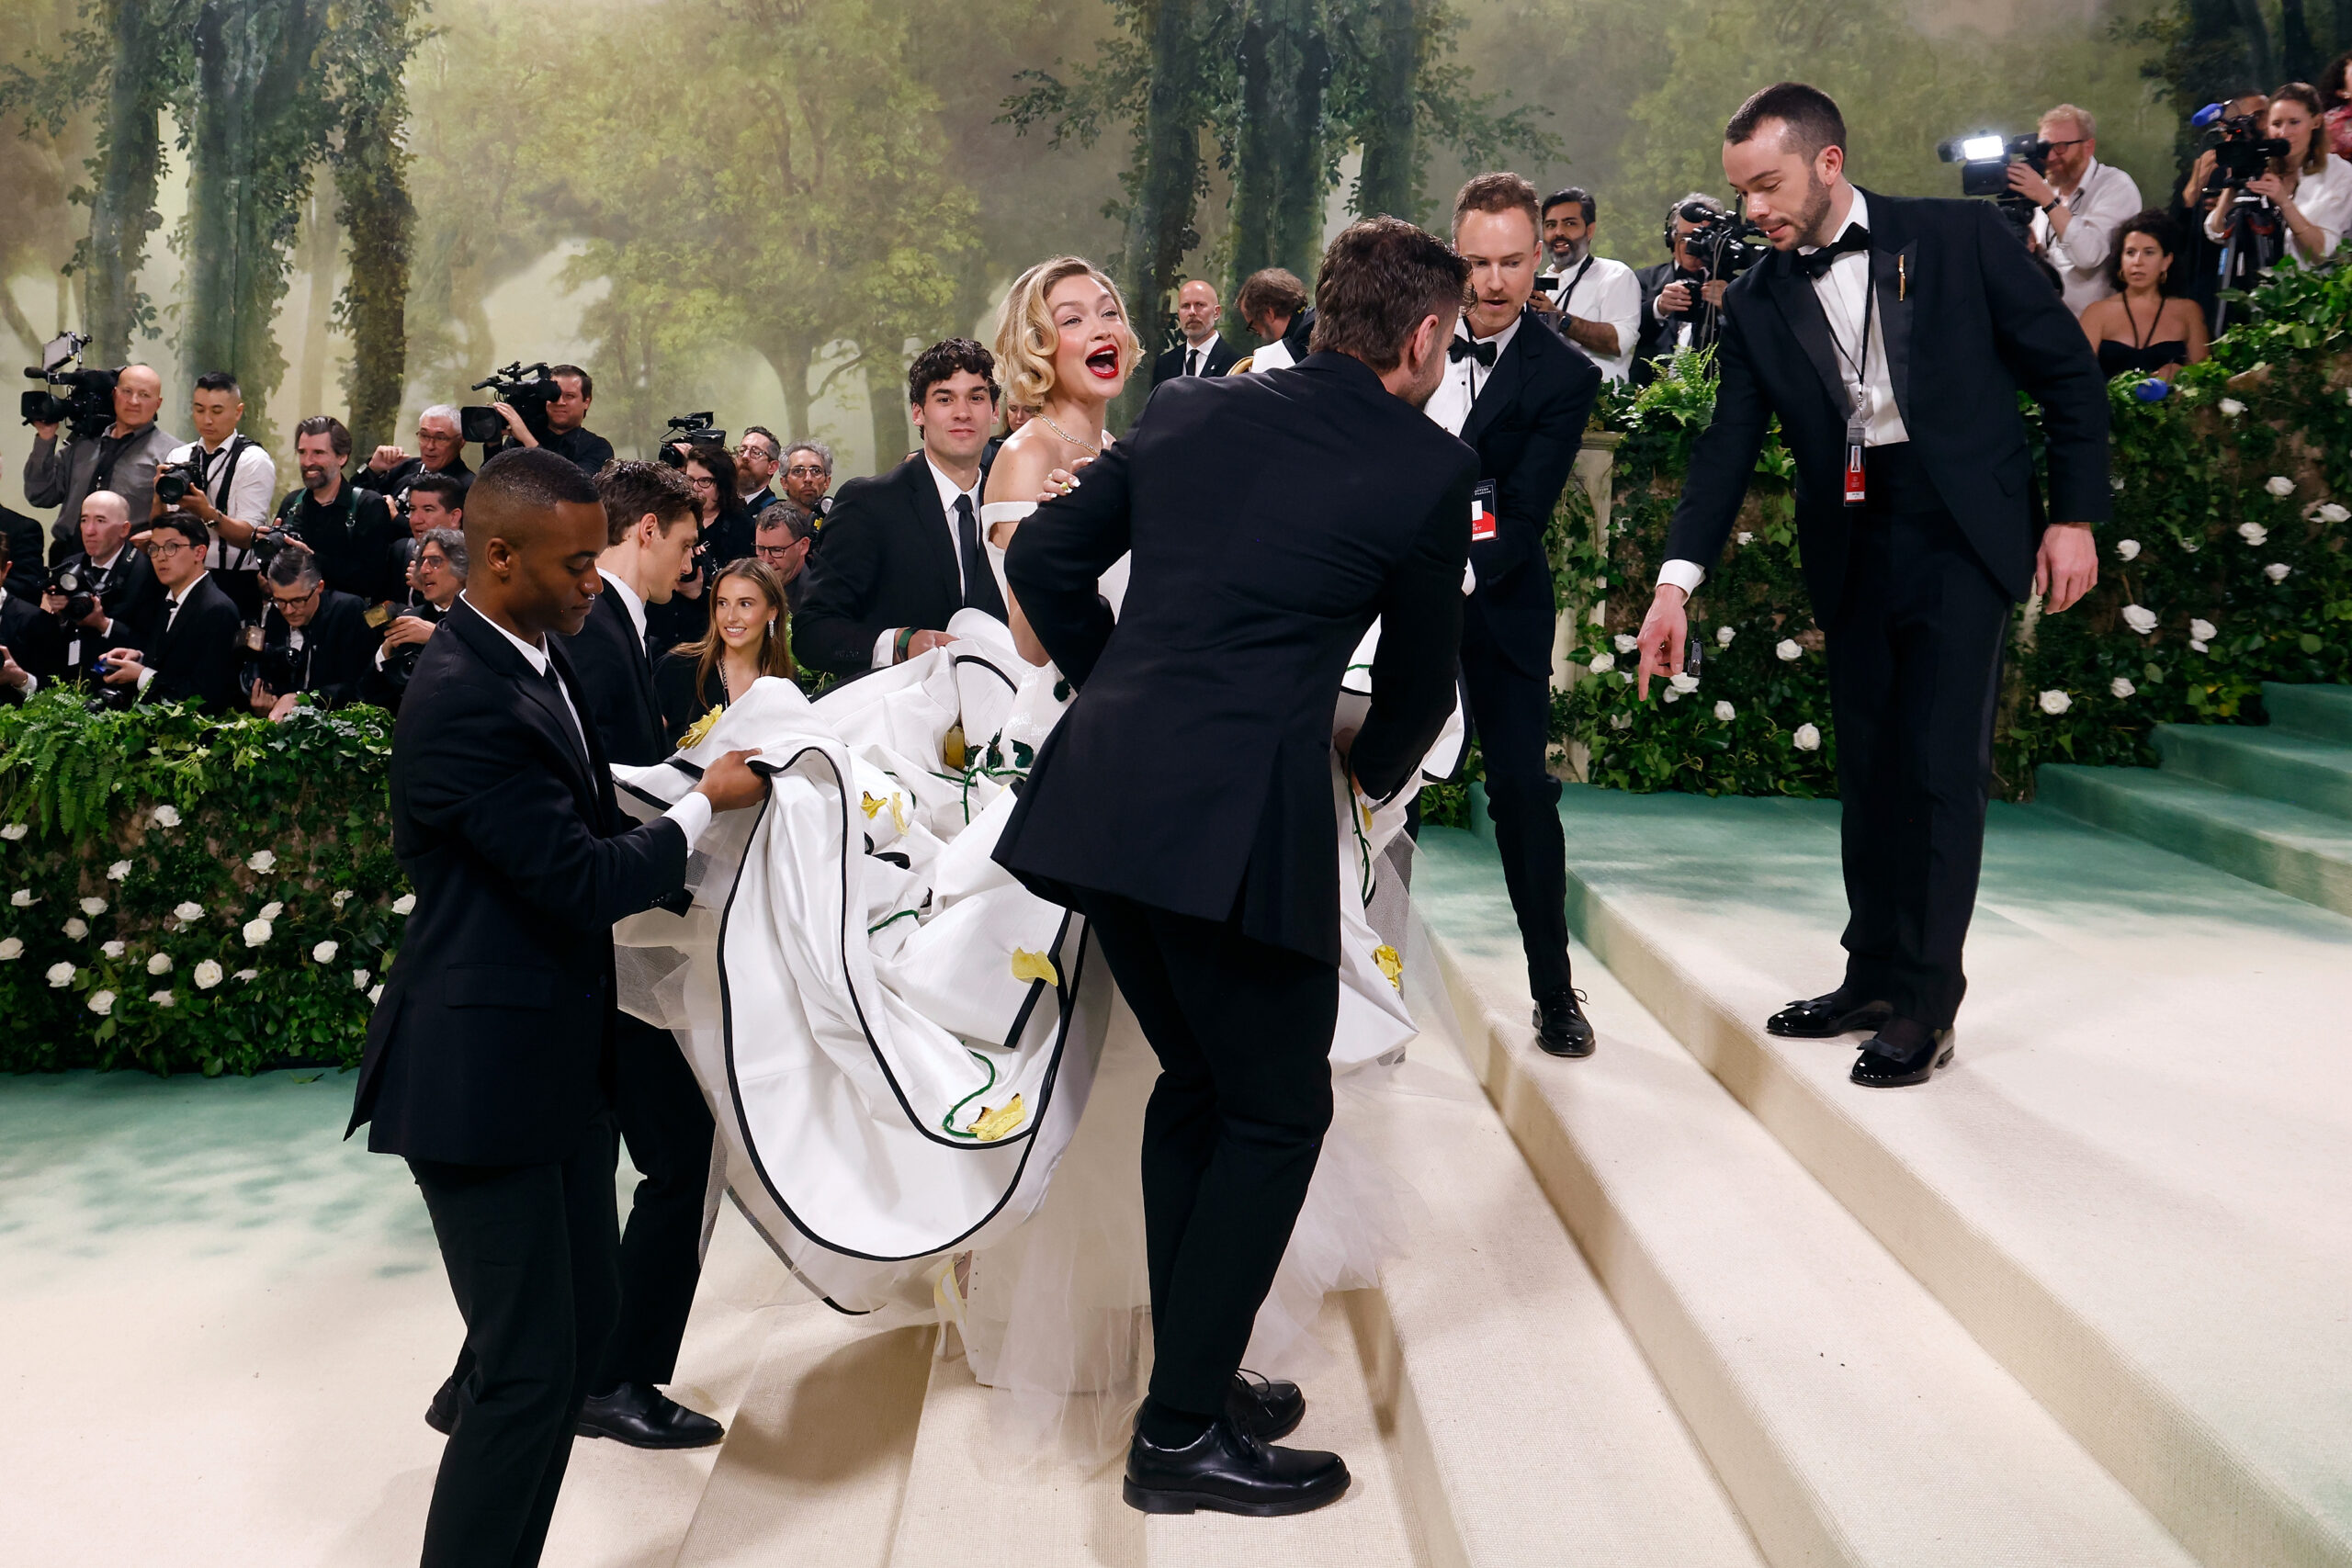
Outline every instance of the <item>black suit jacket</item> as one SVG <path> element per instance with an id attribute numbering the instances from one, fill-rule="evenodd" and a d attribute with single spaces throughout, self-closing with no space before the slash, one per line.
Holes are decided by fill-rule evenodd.
<path id="1" fill-rule="evenodd" d="M 618 808 L 602 746 L 591 723 L 582 759 L 561 699 L 498 631 L 460 598 L 424 649 L 395 728 L 390 793 L 395 851 L 417 897 L 368 1032 L 350 1130 L 371 1122 L 370 1149 L 416 1158 L 477 1165 L 545 1164 L 566 1158 L 607 1100 L 614 991 L 612 923 L 682 892 L 687 851 L 683 831 L 666 818 L 631 828 Z M 561 647 L 550 642 L 550 659 L 580 705 L 584 695 Z"/>
<path id="2" fill-rule="evenodd" d="M 1674 262 L 1670 259 L 1635 272 L 1642 293 L 1633 380 L 1637 385 L 1645 385 L 1657 378 L 1651 362 L 1669 353 L 1674 334 L 1687 317 L 1678 315 L 1660 321 L 1653 310 L 1664 289 L 1679 279 L 1697 286 L 1695 278 L 1679 273 Z"/>
<path id="3" fill-rule="evenodd" d="M 338 706 L 359 700 L 375 672 L 374 657 L 381 643 L 381 635 L 367 625 L 367 604 L 350 593 L 322 588 L 319 607 L 303 630 L 303 680 L 300 690 L 313 694 L 327 706 Z M 282 617 L 273 613 L 266 617 L 266 647 L 281 649 L 288 643 L 290 628 Z"/>
<path id="4" fill-rule="evenodd" d="M 1154 387 L 1166 380 L 1182 377 L 1190 348 L 1189 344 L 1180 341 L 1177 345 L 1162 353 L 1155 361 L 1152 381 Z M 1204 360 L 1199 374 L 1204 376 L 1224 376 L 1239 356 L 1230 342 L 1221 334 Z"/>
<path id="5" fill-rule="evenodd" d="M 964 603 L 954 537 L 926 457 L 919 452 L 886 475 L 846 482 L 823 528 L 824 573 L 793 622 L 795 655 L 803 666 L 844 676 L 870 671 L 875 643 L 884 631 L 900 626 L 941 631 Z M 975 604 L 1001 617 L 1005 613 L 991 573 L 984 571 L 973 587 Z"/>
<path id="6" fill-rule="evenodd" d="M 2103 523 L 2109 513 L 2107 386 L 2081 329 L 1991 203 L 1896 197 L 1868 193 L 1871 270 L 1892 387 L 1917 458 L 1985 568 L 2013 599 L 2027 596 L 2040 537 L 2033 515 L 2033 468 L 2016 394 L 2023 389 L 2041 405 L 2050 479 L 2049 516 L 2064 523 Z M 1712 423 L 1697 440 L 1666 554 L 1710 568 L 1731 530 L 1773 415 L 1796 462 L 1796 511 L 1804 570 L 1818 619 L 1834 615 L 1839 606 L 1850 536 L 1842 487 L 1848 404 L 1826 314 L 1792 253 L 1761 261 L 1727 291 L 1717 353 L 1721 379 Z"/>
<path id="7" fill-rule="evenodd" d="M 699 658 L 683 649 L 674 649 L 663 655 L 653 667 L 652 684 L 658 709 L 657 718 L 663 736 L 662 758 L 669 757 L 687 729 L 715 707 L 724 709 L 729 704 L 725 679 L 715 667 L 707 680 L 698 683 Z"/>
<path id="8" fill-rule="evenodd" d="M 1346 661 L 1374 616 L 1383 618 L 1371 711 L 1353 745 L 1351 762 L 1363 787 L 1385 799 L 1407 783 L 1452 709 L 1476 456 L 1347 355 L 1325 354 L 1265 376 L 1179 378 L 1158 389 L 1129 437 L 1091 464 L 1080 489 L 1032 513 L 1015 537 L 1007 573 L 1029 622 L 1079 695 L 1042 747 L 995 856 L 1040 895 L 1069 903 L 1070 888 L 1099 889 L 1207 920 L 1238 915 L 1246 935 L 1333 964 L 1339 960 L 1337 826 L 1329 766 L 1332 717 Z M 1099 573 L 1132 548 L 1131 579 L 1116 626 L 1096 587 Z"/>
<path id="9" fill-rule="evenodd" d="M 1481 478 L 1497 483 L 1497 529 L 1494 538 L 1471 544 L 1469 557 L 1478 582 L 1465 613 L 1464 655 L 1494 656 L 1525 674 L 1549 677 L 1555 614 L 1552 574 L 1544 547 L 1544 535 L 1578 452 L 1603 377 L 1589 358 L 1557 336 L 1531 309 L 1487 379 L 1463 427 L 1462 439 L 1478 452 Z"/>
<path id="10" fill-rule="evenodd" d="M 5 551 L 0 553 L 0 580 L 6 580 L 12 592 L 38 601 L 46 577 L 44 563 L 44 529 L 40 520 L 0 505 L 0 539 L 5 539 Z"/>
<path id="11" fill-rule="evenodd" d="M 55 619 L 41 610 L 37 597 L 28 597 L 12 584 L 0 598 L 0 648 L 6 648 L 16 663 L 45 685 L 58 677 L 63 647 Z M 0 703 L 22 702 L 23 694 L 14 686 L 0 685 Z"/>
<path id="12" fill-rule="evenodd" d="M 160 626 L 164 592 L 143 551 L 127 544 L 105 571 L 93 570 L 86 553 L 76 552 L 59 560 L 57 570 L 70 565 L 83 572 L 85 581 L 94 581 L 103 609 L 112 622 L 111 631 L 102 633 L 72 625 L 62 628 L 61 646 L 78 636 L 82 642 L 83 664 L 87 665 L 98 651 L 116 647 L 141 648 L 142 637 Z"/>
<path id="13" fill-rule="evenodd" d="M 598 734 L 609 761 L 624 765 L 643 766 L 662 761 L 672 754 L 652 682 L 650 660 L 626 606 L 609 585 L 594 601 L 580 633 L 561 640 L 584 693 L 584 715 Z"/>
<path id="14" fill-rule="evenodd" d="M 143 702 L 197 700 L 210 713 L 232 712 L 238 706 L 239 637 L 243 627 L 243 616 L 209 571 L 194 584 L 176 617 L 170 615 L 168 595 L 158 609 L 153 624 L 141 633 L 142 662 L 157 672 L 138 699 Z"/>

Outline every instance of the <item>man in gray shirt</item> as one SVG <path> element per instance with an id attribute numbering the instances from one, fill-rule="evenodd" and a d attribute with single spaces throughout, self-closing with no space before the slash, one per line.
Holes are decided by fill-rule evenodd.
<path id="1" fill-rule="evenodd" d="M 78 527 L 83 499 L 94 491 L 109 491 L 122 497 L 133 522 L 141 527 L 150 516 L 156 468 L 164 457 L 180 442 L 156 423 L 162 391 L 159 374 L 151 367 L 136 363 L 122 369 L 113 393 L 116 421 L 103 435 L 94 439 L 74 439 L 60 451 L 57 423 L 36 423 L 34 446 L 24 468 L 23 486 L 27 501 L 34 506 L 59 506 L 60 512 L 51 529 L 52 561 L 78 548 Z"/>

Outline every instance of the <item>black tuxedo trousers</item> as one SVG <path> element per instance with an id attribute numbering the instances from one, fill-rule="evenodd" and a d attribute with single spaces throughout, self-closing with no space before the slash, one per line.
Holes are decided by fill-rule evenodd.
<path id="1" fill-rule="evenodd" d="M 1078 890 L 1079 906 L 1162 1066 L 1144 1115 L 1141 1170 L 1155 1354 L 1149 1393 L 1168 1407 L 1208 1417 L 1220 1413 L 1305 1200 L 1334 1108 L 1329 1056 L 1339 1009 L 1336 966 L 1243 935 L 1238 916 L 1221 922 L 1174 913 L 1111 894 Z"/>
<path id="2" fill-rule="evenodd" d="M 1966 987 L 1961 958 L 1978 886 L 1991 773 L 1994 716 L 2012 603 L 1919 472 L 1906 446 L 1871 448 L 1868 489 L 1873 503 L 1853 523 L 1841 602 L 1825 626 L 1838 755 L 1843 873 L 1849 901 L 1847 986 L 1892 1003 L 1897 1014 L 1935 1029 L 1951 1025 Z"/>

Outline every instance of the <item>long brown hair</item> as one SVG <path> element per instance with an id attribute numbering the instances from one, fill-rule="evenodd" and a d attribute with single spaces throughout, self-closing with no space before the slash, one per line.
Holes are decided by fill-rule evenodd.
<path id="1" fill-rule="evenodd" d="M 2329 153 L 2329 131 L 2325 118 L 2327 107 L 2318 91 L 2307 83 L 2290 82 L 2280 85 L 2269 96 L 2272 106 L 2283 99 L 2295 102 L 2304 108 L 2312 122 L 2304 159 L 2295 167 L 2298 174 L 2313 175 L 2321 171 Z M 2284 158 L 2274 158 L 2271 162 L 2273 173 L 2282 175 L 2288 172 Z"/>
<path id="2" fill-rule="evenodd" d="M 764 628 L 757 663 L 761 675 L 792 678 L 797 671 L 789 651 L 788 610 L 784 583 L 772 567 L 754 558 L 743 558 L 718 570 L 708 588 L 714 605 L 710 623 L 702 637 L 673 650 L 679 655 L 695 659 L 694 700 L 698 707 L 707 702 L 707 682 L 726 647 L 715 615 L 715 602 L 721 585 L 731 577 L 752 581 L 768 601 L 772 615 Z"/>

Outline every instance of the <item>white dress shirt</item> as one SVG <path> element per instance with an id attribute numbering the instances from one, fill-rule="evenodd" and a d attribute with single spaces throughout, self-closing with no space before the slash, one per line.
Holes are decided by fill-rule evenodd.
<path id="1" fill-rule="evenodd" d="M 690 793 L 662 814 L 678 824 L 684 835 L 686 848 L 691 852 L 713 817 L 709 798 L 698 793 Z M 544 677 L 551 666 L 546 650 L 521 638 L 484 613 L 481 618 L 523 655 L 534 672 Z M 568 685 L 560 677 L 557 683 L 584 750 L 586 742 L 584 726 Z M 461 596 L 470 607 L 470 599 L 461 592 Z"/>
<path id="2" fill-rule="evenodd" d="M 2325 155 L 2319 172 L 2301 175 L 2291 199 L 2308 221 L 2320 230 L 2325 254 L 2333 253 L 2352 225 L 2352 164 L 2331 152 Z M 2206 235 L 2218 243 L 2225 240 L 2225 221 L 2229 203 L 2216 202 L 2205 223 Z M 2320 259 L 2307 253 L 2291 230 L 2283 224 L 2287 252 L 2307 265 Z"/>
<path id="3" fill-rule="evenodd" d="M 644 646 L 648 630 L 647 613 L 644 602 L 632 587 L 617 575 L 599 566 L 600 574 L 627 613 L 635 631 L 640 649 Z"/>
<path id="4" fill-rule="evenodd" d="M 956 505 L 959 497 L 970 500 L 977 531 L 978 524 L 980 479 L 977 477 L 969 489 L 961 488 L 926 453 L 924 459 L 936 486 L 948 533 L 951 554 L 956 560 L 958 574 L 959 602 L 969 590 L 965 581 Z M 896 640 L 900 628 L 884 630 L 875 644 L 872 667 L 878 670 L 890 667 L 895 662 Z"/>
<path id="5" fill-rule="evenodd" d="M 1556 278 L 1564 291 L 1555 297 L 1565 313 L 1615 329 L 1618 353 L 1611 357 L 1583 349 L 1609 380 L 1623 382 L 1630 373 L 1640 321 L 1641 291 L 1638 278 L 1632 267 L 1608 257 L 1594 255 L 1579 266 L 1541 275 Z"/>
<path id="6" fill-rule="evenodd" d="M 1205 368 L 1219 342 L 1220 334 L 1213 330 L 1208 337 L 1197 345 L 1187 344 L 1183 345 L 1185 355 L 1184 368 L 1179 373 L 1184 375 L 1197 375 L 1205 373 Z"/>
<path id="7" fill-rule="evenodd" d="M 1466 355 L 1459 359 L 1449 358 L 1446 373 L 1424 408 L 1429 416 L 1452 434 L 1459 436 L 1479 394 L 1491 378 L 1494 367 L 1480 365 L 1475 356 Z M 1465 318 L 1456 322 L 1455 341 L 1493 344 L 1495 350 L 1495 366 L 1498 366 L 1525 317 L 1514 316 L 1498 333 L 1488 339 L 1478 339 L 1471 333 Z"/>
<path id="8" fill-rule="evenodd" d="M 1883 313 L 1870 307 L 1871 255 L 1860 251 L 1838 254 L 1823 276 L 1811 281 L 1826 315 L 1833 344 L 1833 355 L 1850 400 L 1855 395 L 1854 372 L 1858 357 L 1864 370 L 1860 391 L 1868 405 L 1864 446 L 1893 446 L 1909 440 L 1894 393 L 1883 339 Z M 1663 562 L 1657 580 L 1693 593 L 1706 574 L 1700 564 L 1680 558 Z M 1832 243 L 1854 226 L 1868 227 L 1867 199 L 1860 188 L 1853 188 L 1849 213 L 1832 236 Z M 1856 355 L 1855 349 L 1866 314 L 1870 322 L 1867 357 Z M 1810 256 L 1818 247 L 1803 245 L 1796 254 Z"/>
<path id="9" fill-rule="evenodd" d="M 2143 209 L 2137 185 L 2124 170 L 2092 160 L 2075 191 L 2062 199 L 2071 214 L 2064 234 L 2054 234 L 2048 212 L 2035 212 L 2031 230 L 2050 263 L 2059 270 L 2066 307 L 2078 317 L 2090 304 L 2113 293 L 2106 274 L 2119 229 Z"/>
<path id="10" fill-rule="evenodd" d="M 249 441 L 239 451 L 233 471 L 220 462 L 220 453 L 229 443 L 212 448 L 194 441 L 171 449 L 164 461 L 181 463 L 202 454 L 208 471 L 205 493 L 215 508 L 226 516 L 256 527 L 269 522 L 274 513 L 276 476 L 275 462 L 262 446 Z M 209 570 L 254 570 L 257 564 L 250 549 L 228 546 L 215 533 L 207 549 L 205 564 Z"/>

